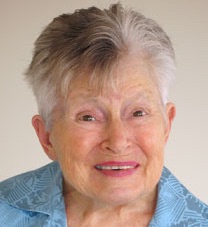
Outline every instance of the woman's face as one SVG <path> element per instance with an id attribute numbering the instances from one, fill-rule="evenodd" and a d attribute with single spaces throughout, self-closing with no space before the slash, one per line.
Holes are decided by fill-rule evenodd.
<path id="1" fill-rule="evenodd" d="M 164 148 L 169 134 L 171 122 L 174 116 L 174 106 L 169 103 L 166 107 L 162 106 L 160 97 L 154 83 L 143 69 L 136 61 L 136 59 L 124 59 L 114 72 L 113 76 L 114 80 L 113 86 L 103 85 L 102 92 L 98 92 L 89 86 L 87 76 L 76 81 L 68 96 L 68 105 L 65 116 L 55 122 L 49 136 L 51 146 L 48 153 L 51 158 L 57 160 L 60 164 L 64 177 L 64 181 L 65 193 L 75 191 L 89 199 L 110 204 L 124 204 L 139 200 L 155 192 L 161 173 L 163 165 Z"/>

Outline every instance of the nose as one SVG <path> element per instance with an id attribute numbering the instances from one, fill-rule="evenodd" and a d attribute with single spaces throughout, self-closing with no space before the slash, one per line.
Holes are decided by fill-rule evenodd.
<path id="1" fill-rule="evenodd" d="M 104 134 L 104 139 L 102 142 L 102 150 L 105 151 L 110 151 L 114 153 L 123 153 L 127 152 L 130 146 L 130 130 L 125 123 L 121 120 L 112 120 L 111 122 L 106 125 L 106 128 Z"/>

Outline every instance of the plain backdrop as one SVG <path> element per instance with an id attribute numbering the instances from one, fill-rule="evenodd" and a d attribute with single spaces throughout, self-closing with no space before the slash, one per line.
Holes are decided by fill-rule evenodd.
<path id="1" fill-rule="evenodd" d="M 173 125 L 172 132 L 166 150 L 166 165 L 183 183 L 190 190 L 204 202 L 208 203 L 208 182 L 207 178 L 208 170 L 208 63 L 208 0 L 129 0 L 127 1 L 121 1 L 124 5 L 129 6 L 156 20 L 166 31 L 172 40 L 175 49 L 177 61 L 177 77 L 171 95 L 170 100 L 176 103 L 177 111 L 177 115 Z M 20 0 L 16 1 L 10 0 L 0 0 L 0 97 L 0 181 L 17 174 L 40 167 L 50 161 L 43 152 L 31 124 L 31 116 L 37 113 L 36 103 L 30 89 L 24 81 L 23 76 L 25 70 L 31 59 L 33 46 L 35 40 L 45 26 L 57 15 L 74 11 L 74 9 L 88 7 L 94 5 L 103 8 L 118 1 L 102 0 Z"/>

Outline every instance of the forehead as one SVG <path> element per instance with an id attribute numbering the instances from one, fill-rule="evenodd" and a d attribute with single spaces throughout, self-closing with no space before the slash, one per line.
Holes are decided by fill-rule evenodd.
<path id="1" fill-rule="evenodd" d="M 128 56 L 123 59 L 116 64 L 114 66 L 111 70 L 106 70 L 106 72 L 99 72 L 99 70 L 91 72 L 83 71 L 73 82 L 70 87 L 69 91 L 69 95 L 81 93 L 85 93 L 92 96 L 96 96 L 100 95 L 105 96 L 121 96 L 125 94 L 129 94 L 137 92 L 141 95 L 146 96 L 153 95 L 155 96 L 158 91 L 155 81 L 149 70 L 148 65 L 143 62 L 145 61 L 140 61 L 134 56 Z"/>

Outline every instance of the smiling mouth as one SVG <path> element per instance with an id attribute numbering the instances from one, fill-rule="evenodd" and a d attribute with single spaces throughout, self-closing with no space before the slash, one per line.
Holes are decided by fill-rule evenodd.
<path id="1" fill-rule="evenodd" d="M 103 165 L 105 166 L 101 165 L 97 165 L 94 167 L 98 170 L 112 170 L 116 171 L 123 170 L 133 169 L 137 166 L 128 165 L 120 166 L 113 165 L 115 166 L 111 166 L 105 165 L 107 166 Z"/>
<path id="2" fill-rule="evenodd" d="M 100 163 L 96 165 L 95 164 L 95 169 L 102 174 L 109 177 L 126 177 L 131 175 L 135 173 L 140 165 L 140 164 L 134 161 L 121 162 L 117 161 L 111 161 L 109 162 Z"/>

